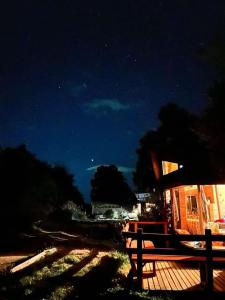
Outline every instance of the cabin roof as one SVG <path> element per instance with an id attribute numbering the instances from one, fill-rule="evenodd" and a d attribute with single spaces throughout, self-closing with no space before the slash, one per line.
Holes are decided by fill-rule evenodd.
<path id="1" fill-rule="evenodd" d="M 183 167 L 182 169 L 177 169 L 179 170 L 170 173 L 161 177 L 160 181 L 160 185 L 165 188 L 169 188 L 177 186 L 186 185 L 202 185 L 221 184 L 225 184 L 225 176 L 219 176 L 219 174 L 214 171 L 207 169 L 209 170 L 200 170 L 192 167 L 192 168 Z"/>

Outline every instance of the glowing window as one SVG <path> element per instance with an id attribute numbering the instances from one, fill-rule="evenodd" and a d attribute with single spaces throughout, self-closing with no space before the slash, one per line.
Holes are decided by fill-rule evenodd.
<path id="1" fill-rule="evenodd" d="M 179 166 L 178 167 L 178 163 L 171 162 L 167 161 L 162 161 L 163 176 L 164 175 L 165 175 L 175 171 L 178 170 Z"/>
<path id="2" fill-rule="evenodd" d="M 197 205 L 197 201 L 196 196 L 190 195 L 192 196 L 186 196 L 187 212 L 187 217 L 190 218 L 196 218 L 198 214 Z"/>

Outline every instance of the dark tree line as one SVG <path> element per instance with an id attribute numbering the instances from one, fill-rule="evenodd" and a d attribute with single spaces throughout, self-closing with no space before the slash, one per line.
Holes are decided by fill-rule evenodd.
<path id="1" fill-rule="evenodd" d="M 83 197 L 73 183 L 73 176 L 62 166 L 52 166 L 38 159 L 23 145 L 16 148 L 4 148 L 0 150 L 0 180 L 1 184 L 0 193 L 0 230 L 15 232 L 20 230 L 27 229 L 32 222 L 45 217 L 62 206 L 66 201 L 70 200 L 79 205 L 83 205 Z"/>

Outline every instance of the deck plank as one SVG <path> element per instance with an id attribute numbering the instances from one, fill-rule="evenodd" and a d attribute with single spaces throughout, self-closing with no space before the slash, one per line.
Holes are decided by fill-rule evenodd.
<path id="1" fill-rule="evenodd" d="M 191 273 L 193 278 L 194 278 L 198 285 L 199 283 L 200 285 L 201 280 L 200 282 L 200 269 L 199 271 L 198 267 L 188 266 L 188 269 L 190 273 Z"/>
<path id="2" fill-rule="evenodd" d="M 171 290 L 171 288 L 165 275 L 163 268 L 160 261 L 159 263 L 158 261 L 157 265 L 157 269 L 159 274 L 157 274 L 157 275 L 161 289 L 164 290 Z"/>
<path id="3" fill-rule="evenodd" d="M 176 273 L 174 269 L 174 267 L 171 263 L 170 265 L 167 261 L 167 269 L 175 285 L 175 289 L 173 290 L 182 290 L 182 287 L 176 275 Z"/>
<path id="4" fill-rule="evenodd" d="M 172 290 L 172 288 L 168 279 L 170 279 L 167 276 L 165 270 L 166 272 L 165 268 L 166 270 L 164 263 L 165 262 L 158 262 L 158 264 L 160 268 L 160 274 L 163 281 L 165 285 L 165 290 Z"/>
<path id="5" fill-rule="evenodd" d="M 183 290 L 183 284 L 181 279 L 179 275 L 176 271 L 176 269 L 175 269 L 173 264 L 171 263 L 170 262 L 171 268 L 171 270 L 173 274 L 174 280 L 175 282 L 176 280 L 177 290 Z"/>
<path id="6" fill-rule="evenodd" d="M 199 279 L 196 275 L 196 270 L 193 272 L 188 265 L 184 266 L 183 265 L 182 271 L 185 277 L 186 277 L 186 281 L 189 282 L 190 286 L 192 287 L 196 285 L 200 284 L 200 277 Z M 177 268 L 181 269 L 179 265 L 177 265 Z"/>
<path id="7" fill-rule="evenodd" d="M 161 264 L 163 268 L 165 275 L 171 288 L 171 290 L 177 290 L 177 287 L 173 279 L 173 274 L 172 276 L 170 271 L 169 273 L 169 269 L 171 269 L 172 268 L 170 264 L 167 262 L 161 262 Z"/>
<path id="8" fill-rule="evenodd" d="M 191 287 L 191 285 L 189 281 L 185 275 L 185 269 L 182 268 L 181 270 L 180 268 L 175 262 L 174 264 L 174 268 L 179 275 L 180 279 L 181 280 L 183 289 L 187 289 Z"/>
<path id="9" fill-rule="evenodd" d="M 174 262 L 164 262 L 156 262 L 156 276 L 145 279 L 144 288 L 152 290 L 175 290 L 173 291 L 192 289 L 201 290 L 200 283 L 200 276 L 198 267 L 194 267 L 187 265 L 188 266 L 178 264 Z M 225 270 L 220 270 L 216 269 L 213 273 L 214 281 L 214 290 L 216 291 L 225 292 Z M 152 266 L 150 264 L 146 264 L 146 270 L 148 271 L 152 270 Z"/>
<path id="10" fill-rule="evenodd" d="M 225 291 L 225 270 L 218 270 L 214 271 L 214 286 L 216 290 L 218 289 L 220 291 Z"/>

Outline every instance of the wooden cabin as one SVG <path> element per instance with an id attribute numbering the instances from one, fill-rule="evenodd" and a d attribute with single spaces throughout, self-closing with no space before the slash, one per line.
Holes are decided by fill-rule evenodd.
<path id="1" fill-rule="evenodd" d="M 206 228 L 211 228 L 214 233 L 225 233 L 225 223 L 223 223 L 225 216 L 225 179 L 218 178 L 214 175 L 210 174 L 202 173 L 198 171 L 178 164 L 174 162 L 162 161 L 162 169 L 161 173 L 160 184 L 166 204 L 171 206 L 172 212 L 172 226 L 175 231 L 182 233 L 200 234 L 203 233 Z"/>

